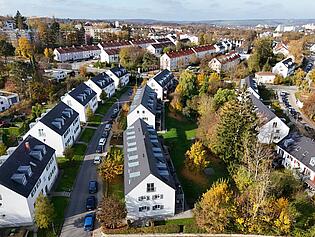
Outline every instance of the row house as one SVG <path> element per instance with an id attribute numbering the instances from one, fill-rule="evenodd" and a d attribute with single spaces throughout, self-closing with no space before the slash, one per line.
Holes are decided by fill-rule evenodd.
<path id="1" fill-rule="evenodd" d="M 113 64 L 118 64 L 119 62 L 119 56 L 120 48 L 112 48 L 110 49 L 102 49 L 101 51 L 100 58 L 101 62 L 105 62 L 110 64 L 115 63 Z"/>
<path id="2" fill-rule="evenodd" d="M 149 87 L 150 86 L 145 85 L 144 87 L 137 89 L 135 95 L 131 104 L 129 112 L 127 116 L 127 126 L 129 126 L 135 122 L 136 120 L 140 118 L 155 129 L 158 122 L 158 120 L 160 116 L 160 111 L 158 111 L 158 104 L 157 95 L 154 90 Z"/>
<path id="3" fill-rule="evenodd" d="M 0 228 L 28 226 L 34 225 L 34 219 L 35 203 L 37 198 L 40 194 L 47 195 L 56 181 L 58 174 L 58 170 L 55 151 L 53 148 L 31 136 L 27 136 L 22 142 L 5 161 L 0 167 Z"/>
<path id="4" fill-rule="evenodd" d="M 147 84 L 152 90 L 154 90 L 157 95 L 157 99 L 164 100 L 164 99 L 171 90 L 175 87 L 174 82 L 175 79 L 173 74 L 167 69 L 164 69 L 155 75 L 154 77 L 150 78 Z"/>
<path id="5" fill-rule="evenodd" d="M 211 56 L 215 54 L 216 54 L 216 48 L 212 45 L 200 45 L 202 46 L 198 46 L 192 47 L 192 49 L 195 53 L 197 58 L 203 58 L 207 56 Z"/>
<path id="6" fill-rule="evenodd" d="M 99 43 L 98 46 L 101 50 L 110 49 L 119 49 L 127 47 L 131 47 L 132 45 L 129 41 L 125 40 L 126 41 L 111 41 Z"/>
<path id="7" fill-rule="evenodd" d="M 61 47 L 57 48 L 54 49 L 54 59 L 57 61 L 62 62 L 79 60 L 92 59 L 96 57 L 99 57 L 101 53 L 101 49 L 97 46 L 95 45 L 85 45 L 83 46 Z"/>
<path id="8" fill-rule="evenodd" d="M 147 39 L 131 40 L 130 42 L 132 46 L 144 48 L 145 49 L 152 44 L 157 43 L 157 41 L 156 40 L 147 38 Z"/>
<path id="9" fill-rule="evenodd" d="M 156 219 L 164 219 L 175 215 L 177 199 L 176 195 L 177 185 L 175 181 L 174 173 L 169 161 L 165 154 L 164 148 L 159 140 L 157 133 L 153 126 L 149 125 L 141 119 L 138 119 L 127 127 L 123 135 L 124 145 L 124 191 L 127 214 L 127 219 L 132 220 L 145 219 L 149 218 Z"/>
<path id="10" fill-rule="evenodd" d="M 191 49 L 185 49 L 187 50 L 174 51 L 166 53 L 163 54 L 160 58 L 160 65 L 161 69 L 167 69 L 171 71 L 176 69 L 185 67 L 189 65 L 195 56 L 195 52 Z"/>
<path id="11" fill-rule="evenodd" d="M 8 109 L 13 105 L 19 103 L 19 98 L 18 94 L 5 91 L 0 91 L 0 112 L 2 112 Z"/>
<path id="12" fill-rule="evenodd" d="M 209 63 L 209 66 L 212 70 L 217 72 L 218 73 L 222 72 L 221 71 L 225 72 L 230 70 L 234 68 L 240 63 L 241 59 L 240 55 L 236 52 L 234 51 L 232 51 L 224 55 L 222 55 L 212 59 Z"/>
<path id="13" fill-rule="evenodd" d="M 170 41 L 166 41 L 168 42 L 154 43 L 150 44 L 147 48 L 147 49 L 150 53 L 155 55 L 155 56 L 159 57 L 163 54 L 163 50 L 168 47 L 175 47 L 175 44 Z"/>
<path id="14" fill-rule="evenodd" d="M 253 95 L 258 99 L 260 99 L 260 97 L 257 84 L 255 80 L 250 76 L 247 77 L 243 79 L 241 79 L 240 86 L 242 88 L 246 88 L 246 91 L 251 94 Z"/>
<path id="15" fill-rule="evenodd" d="M 90 108 L 94 114 L 98 107 L 97 95 L 96 92 L 84 83 L 81 83 L 75 88 L 70 91 L 62 97 L 61 96 L 61 101 L 62 101 L 75 111 L 79 113 L 80 122 L 86 123 L 88 120 L 87 116 L 87 112 L 88 108 Z"/>
<path id="16" fill-rule="evenodd" d="M 101 73 L 85 82 L 85 84 L 91 88 L 92 90 L 96 92 L 98 102 L 99 101 L 101 101 L 101 96 L 102 92 L 105 92 L 108 98 L 112 97 L 114 95 L 115 91 L 115 84 L 113 79 L 108 75 L 104 72 Z"/>
<path id="17" fill-rule="evenodd" d="M 44 143 L 49 144 L 52 148 L 56 150 L 56 154 L 58 157 L 63 155 L 64 150 L 68 147 L 70 147 L 74 144 L 78 137 L 81 131 L 79 113 L 74 110 L 67 105 L 63 102 L 59 102 L 54 108 L 43 113 L 41 117 L 36 119 L 36 121 L 30 124 L 30 130 L 24 135 L 24 139 L 30 135 L 34 137 Z"/>
<path id="18" fill-rule="evenodd" d="M 122 88 L 128 84 L 129 82 L 130 74 L 125 68 L 121 66 L 116 66 L 118 67 L 114 67 L 106 71 L 106 74 L 110 76 L 113 79 L 115 86 L 116 89 L 121 88 Z"/>
<path id="19" fill-rule="evenodd" d="M 285 59 L 280 62 L 277 63 L 272 69 L 272 73 L 280 75 L 285 78 L 291 75 L 293 75 L 294 71 L 295 71 L 295 67 L 296 65 L 293 59 L 293 58 L 290 57 Z"/>
<path id="20" fill-rule="evenodd" d="M 301 179 L 313 190 L 315 190 L 315 143 L 314 139 L 295 133 L 291 133 L 276 146 L 276 151 L 279 157 L 283 159 L 282 163 L 286 168 L 290 169 L 295 170 Z"/>

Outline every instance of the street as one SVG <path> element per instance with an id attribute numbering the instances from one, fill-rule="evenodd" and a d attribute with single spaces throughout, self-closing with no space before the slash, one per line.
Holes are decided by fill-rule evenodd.
<path id="1" fill-rule="evenodd" d="M 74 187 L 72 191 L 68 208 L 65 215 L 65 219 L 62 230 L 60 236 L 63 237 L 77 237 L 91 236 L 91 233 L 84 231 L 83 227 L 83 223 L 85 214 L 90 213 L 85 211 L 86 200 L 89 195 L 88 190 L 88 184 L 90 180 L 97 180 L 99 185 L 98 184 L 99 190 L 97 194 L 97 199 L 98 203 L 102 200 L 103 194 L 103 188 L 102 181 L 97 175 L 96 166 L 93 161 L 95 155 L 95 151 L 102 133 L 105 127 L 105 123 L 102 123 L 97 129 L 88 145 L 86 153 L 83 161 L 77 176 Z M 106 121 L 111 119 L 111 114 L 113 113 L 113 109 L 117 106 L 116 102 L 107 112 L 102 121 Z M 122 103 L 130 100 L 128 95 L 130 89 L 119 98 L 119 102 Z M 106 148 L 107 150 L 109 143 L 107 140 Z"/>

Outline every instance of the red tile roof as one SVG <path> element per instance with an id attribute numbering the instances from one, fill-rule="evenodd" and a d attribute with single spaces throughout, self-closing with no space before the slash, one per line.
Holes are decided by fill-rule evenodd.
<path id="1" fill-rule="evenodd" d="M 110 41 L 108 42 L 102 42 L 101 44 L 103 48 L 109 48 L 122 47 L 131 45 L 132 44 L 128 41 Z"/>
<path id="2" fill-rule="evenodd" d="M 105 49 L 104 51 L 109 55 L 115 55 L 119 54 L 120 50 L 120 48 L 114 48 L 110 49 Z"/>
<path id="3" fill-rule="evenodd" d="M 221 64 L 226 64 L 226 63 L 234 61 L 240 58 L 240 56 L 236 51 L 232 51 L 224 55 L 217 57 L 217 58 Z"/>
<path id="4" fill-rule="evenodd" d="M 86 45 L 82 46 L 74 46 L 70 47 L 56 48 L 56 49 L 60 54 L 71 53 L 78 52 L 89 51 L 96 50 L 100 50 L 100 48 L 98 46 L 94 45 Z"/>
<path id="5" fill-rule="evenodd" d="M 137 40 L 131 40 L 130 42 L 135 45 L 148 44 L 156 43 L 156 41 L 152 39 L 141 39 Z"/>
<path id="6" fill-rule="evenodd" d="M 215 51 L 217 49 L 212 45 L 200 45 L 202 46 L 197 46 L 192 48 L 197 52 L 201 52 L 213 50 Z"/>
<path id="7" fill-rule="evenodd" d="M 175 58 L 179 57 L 186 56 L 190 55 L 195 54 L 193 50 L 190 47 L 189 49 L 178 51 L 173 51 L 166 53 L 170 58 Z"/>

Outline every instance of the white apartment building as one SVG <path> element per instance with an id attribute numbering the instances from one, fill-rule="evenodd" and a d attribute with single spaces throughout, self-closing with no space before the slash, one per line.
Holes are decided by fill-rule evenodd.
<path id="1" fill-rule="evenodd" d="M 40 193 L 47 195 L 56 180 L 58 173 L 55 150 L 54 149 L 31 136 L 27 136 L 24 140 L 5 161 L 0 168 L 0 228 L 13 227 L 30 226 L 34 224 L 34 212 L 36 200 Z"/>
<path id="2" fill-rule="evenodd" d="M 13 105 L 19 103 L 19 99 L 18 94 L 4 91 L 0 91 L 0 112 L 2 112 L 8 109 Z"/>
<path id="3" fill-rule="evenodd" d="M 175 47 L 175 44 L 170 41 L 166 41 L 168 42 L 154 43 L 150 44 L 146 49 L 152 54 L 153 54 L 158 57 L 160 57 L 163 53 L 164 48 L 171 47 Z"/>
<path id="4" fill-rule="evenodd" d="M 156 126 L 158 115 L 157 107 L 158 107 L 157 95 L 153 89 L 152 89 L 147 85 L 137 90 L 131 105 L 130 108 L 129 112 L 127 116 L 127 126 L 129 126 L 135 122 L 136 120 L 140 118 L 148 124 L 152 126 L 154 128 L 156 128 Z"/>
<path id="5" fill-rule="evenodd" d="M 152 90 L 154 90 L 157 95 L 157 99 L 164 100 L 174 83 L 174 76 L 168 69 L 164 69 L 154 76 L 155 77 L 150 78 L 147 84 Z"/>
<path id="6" fill-rule="evenodd" d="M 169 163 L 166 159 L 164 149 L 159 140 L 156 132 L 154 128 L 146 123 L 142 120 L 138 119 L 124 131 L 124 190 L 127 213 L 127 219 L 134 220 L 145 218 L 162 219 L 175 215 L 176 201 L 176 191 L 178 184 L 176 184 Z"/>
<path id="7" fill-rule="evenodd" d="M 195 58 L 195 52 L 191 49 L 185 49 L 187 50 L 175 51 L 164 53 L 160 58 L 160 65 L 161 69 L 167 69 L 171 71 L 174 70 L 188 66 L 191 62 L 193 58 L 194 56 Z"/>
<path id="8" fill-rule="evenodd" d="M 78 137 L 81 131 L 79 114 L 63 102 L 60 102 L 53 108 L 45 113 L 39 118 L 36 119 L 36 122 L 30 124 L 30 130 L 24 135 L 24 139 L 30 135 L 55 149 L 57 156 L 63 156 L 63 153 L 66 147 L 72 146 Z"/>
<path id="9" fill-rule="evenodd" d="M 228 71 L 236 67 L 240 62 L 241 61 L 240 56 L 237 52 L 233 51 L 230 52 L 224 55 L 222 55 L 212 59 L 209 63 L 209 66 L 212 70 L 218 72 L 216 73 L 220 73 L 222 71 Z"/>
<path id="10" fill-rule="evenodd" d="M 153 39 L 147 38 L 146 39 L 132 40 L 130 42 L 132 46 L 137 46 L 145 49 L 152 44 L 157 43 L 157 41 Z"/>
<path id="11" fill-rule="evenodd" d="M 258 72 L 256 73 L 255 74 L 255 79 L 258 84 L 272 84 L 274 83 L 275 75 L 274 73 L 270 72 Z"/>
<path id="12" fill-rule="evenodd" d="M 119 56 L 120 48 L 112 48 L 110 49 L 102 49 L 101 52 L 100 56 L 101 62 L 112 63 L 114 63 L 118 64 L 119 62 Z"/>
<path id="13" fill-rule="evenodd" d="M 121 88 L 122 88 L 128 84 L 129 83 L 129 79 L 130 75 L 128 71 L 123 67 L 121 66 L 116 66 L 118 67 L 114 67 L 106 71 L 106 74 L 110 76 L 114 81 L 115 87 L 116 89 Z"/>
<path id="14" fill-rule="evenodd" d="M 96 92 L 98 101 L 102 101 L 100 97 L 103 91 L 105 92 L 108 98 L 109 98 L 115 94 L 115 84 L 113 79 L 108 75 L 104 72 L 101 73 L 85 82 L 85 84 L 91 88 L 92 90 Z"/>
<path id="15" fill-rule="evenodd" d="M 277 144 L 276 149 L 277 154 L 283 159 L 282 163 L 286 168 L 296 170 L 302 179 L 310 188 L 315 189 L 315 144 L 314 139 L 309 138 L 297 133 L 290 133 L 287 137 Z"/>
<path id="16" fill-rule="evenodd" d="M 94 45 L 86 45 L 82 46 L 63 47 L 55 48 L 54 51 L 54 60 L 55 60 L 59 62 L 74 61 L 79 60 L 92 59 L 100 56 L 101 52 L 101 50 L 98 46 Z"/>
<path id="17" fill-rule="evenodd" d="M 272 69 L 272 73 L 277 74 L 278 74 L 284 77 L 284 78 L 289 76 L 293 74 L 295 69 L 295 64 L 293 59 L 289 57 L 276 64 Z"/>
<path id="18" fill-rule="evenodd" d="M 207 56 L 210 56 L 216 54 L 216 48 L 212 45 L 203 45 L 199 46 L 196 46 L 191 49 L 195 52 L 197 58 L 200 58 L 201 59 Z"/>
<path id="19" fill-rule="evenodd" d="M 290 53 L 287 45 L 282 42 L 278 42 L 273 49 L 273 54 L 277 55 L 278 54 L 282 54 L 286 57 L 288 57 Z"/>
<path id="20" fill-rule="evenodd" d="M 87 109 L 90 108 L 94 114 L 98 107 L 97 95 L 95 91 L 90 88 L 89 86 L 84 83 L 81 83 L 75 88 L 70 91 L 61 98 L 61 100 L 71 108 L 77 112 L 79 113 L 80 122 L 86 123 L 88 121 L 87 114 Z"/>

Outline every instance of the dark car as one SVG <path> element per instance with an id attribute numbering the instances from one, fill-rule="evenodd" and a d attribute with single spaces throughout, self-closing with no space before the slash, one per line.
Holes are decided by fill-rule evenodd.
<path id="1" fill-rule="evenodd" d="M 94 213 L 90 213 L 86 215 L 84 219 L 84 231 L 93 231 L 94 227 L 95 216 Z"/>
<path id="2" fill-rule="evenodd" d="M 109 132 L 105 130 L 105 132 L 104 130 L 101 136 L 101 138 L 108 138 L 109 133 L 107 133 Z"/>
<path id="3" fill-rule="evenodd" d="M 103 146 L 99 145 L 98 145 L 96 149 L 96 153 L 102 153 L 103 151 Z"/>
<path id="4" fill-rule="evenodd" d="M 113 119 L 117 117 L 118 116 L 118 112 L 114 113 L 111 115 L 111 119 L 112 117 Z"/>
<path id="5" fill-rule="evenodd" d="M 93 196 L 89 196 L 86 201 L 86 209 L 87 211 L 94 210 L 96 207 L 96 198 Z"/>
<path id="6" fill-rule="evenodd" d="M 89 181 L 89 194 L 93 194 L 97 193 L 98 189 L 98 185 L 97 181 Z"/>

